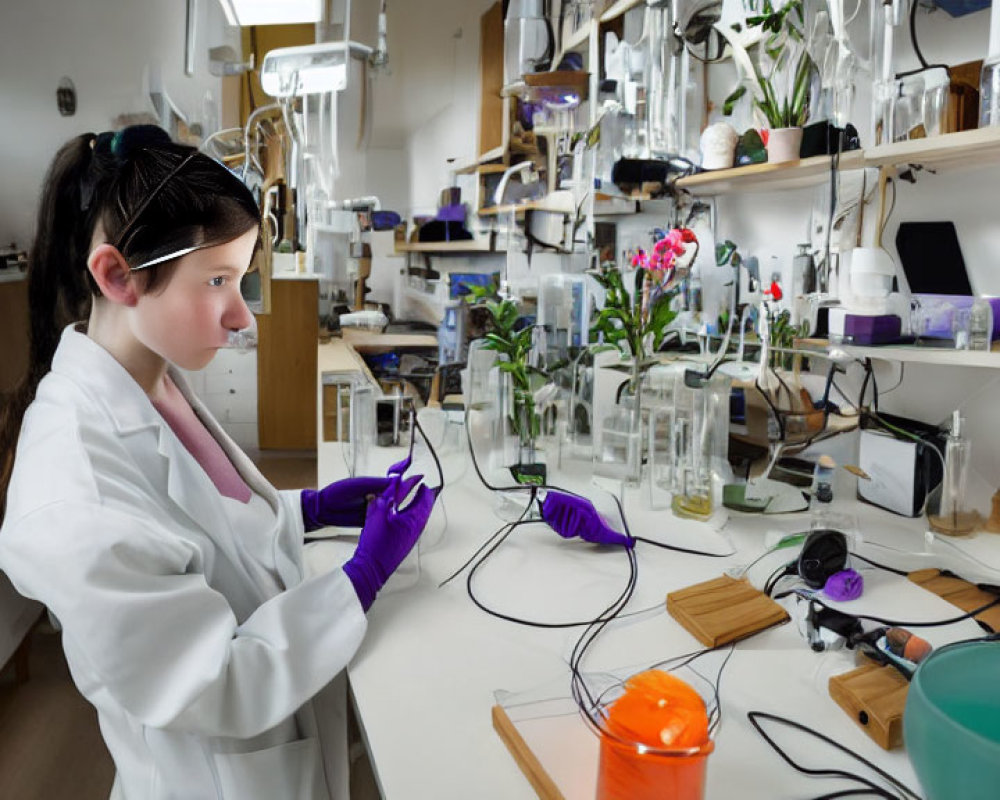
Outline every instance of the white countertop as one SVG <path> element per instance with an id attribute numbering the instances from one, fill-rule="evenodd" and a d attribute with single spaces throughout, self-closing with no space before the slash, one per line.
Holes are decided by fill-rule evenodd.
<path id="1" fill-rule="evenodd" d="M 437 585 L 468 558 L 502 523 L 495 513 L 496 499 L 477 480 L 465 457 L 464 441 L 455 435 L 453 450 L 442 452 L 447 486 L 421 543 L 419 576 L 410 588 L 384 590 L 369 613 L 369 632 L 348 670 L 353 697 L 383 797 L 406 800 L 515 800 L 537 796 L 490 724 L 495 691 L 528 692 L 546 683 L 569 690 L 568 654 L 583 629 L 536 629 L 498 619 L 477 608 L 466 593 L 466 573 L 443 588 Z M 904 751 L 883 752 L 836 705 L 825 690 L 828 678 L 854 668 L 853 652 L 813 653 L 791 622 L 740 643 L 722 678 L 722 727 L 709 762 L 707 800 L 795 798 L 846 788 L 846 782 L 807 778 L 787 767 L 746 722 L 747 709 L 769 711 L 811 725 L 863 755 L 919 791 Z M 726 559 L 710 559 L 637 544 L 638 582 L 627 612 L 652 609 L 613 623 L 602 634 L 583 662 L 584 671 L 639 669 L 667 657 L 701 649 L 701 645 L 664 611 L 666 593 L 720 575 L 727 566 L 746 563 L 764 551 L 765 532 L 802 530 L 809 525 L 805 514 L 770 517 L 734 514 L 720 534 L 704 524 L 680 521 L 667 510 L 649 510 L 646 490 L 626 493 L 625 506 L 632 532 L 683 546 L 725 552 L 734 545 L 740 554 Z M 623 552 L 560 538 L 542 523 L 518 529 L 475 576 L 475 591 L 480 600 L 507 614 L 549 622 L 592 619 L 619 594 L 628 578 L 628 563 Z M 949 566 L 962 574 L 969 562 L 950 560 L 952 544 L 932 544 L 933 554 L 918 555 L 924 548 L 923 524 L 845 499 L 840 505 L 857 514 L 866 541 L 861 550 L 870 557 L 910 569 L 926 566 Z M 898 576 L 867 569 L 865 594 L 850 610 L 911 619 L 939 619 L 957 615 L 955 607 Z M 594 795 L 597 741 L 575 717 L 571 736 L 547 749 L 544 763 L 568 800 L 590 800 Z M 778 731 L 776 738 L 814 766 L 840 766 L 865 773 L 799 736 Z M 340 444 L 323 443 L 317 456 L 320 485 L 347 474 Z M 310 562 L 328 567 L 345 559 L 354 547 L 350 539 L 310 546 Z M 933 645 L 980 634 L 979 626 L 968 621 L 943 628 L 920 630 Z M 404 454 L 401 448 L 375 448 L 369 471 L 375 474 Z M 774 554 L 749 572 L 758 587 L 785 556 Z M 1000 539 L 984 534 L 974 545 L 1000 565 Z M 600 492 L 585 480 L 576 482 L 605 511 Z M 912 557 L 884 549 L 881 545 L 915 551 Z"/>

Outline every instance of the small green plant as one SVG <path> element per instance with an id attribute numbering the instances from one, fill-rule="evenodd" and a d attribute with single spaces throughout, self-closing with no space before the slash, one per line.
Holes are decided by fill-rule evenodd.
<path id="1" fill-rule="evenodd" d="M 731 29 L 719 28 L 731 48 L 742 81 L 740 86 L 724 100 L 723 114 L 731 115 L 737 102 L 749 91 L 753 94 L 753 105 L 763 116 L 771 129 L 803 126 L 808 118 L 811 80 L 816 67 L 805 46 L 803 0 L 792 0 L 777 10 L 771 0 L 762 0 L 759 12 L 745 17 L 746 29 L 737 23 Z M 752 11 L 758 11 L 758 0 L 745 0 L 745 6 Z"/>
<path id="2" fill-rule="evenodd" d="M 497 365 L 500 370 L 510 375 L 513 390 L 511 420 L 512 430 L 518 435 L 522 443 L 536 439 L 541 433 L 541 419 L 535 407 L 534 392 L 549 379 L 543 371 L 529 365 L 528 360 L 531 351 L 533 330 L 531 326 L 515 329 L 519 314 L 516 304 L 507 298 L 499 302 L 487 301 L 485 305 L 491 314 L 494 330 L 486 334 L 484 348 L 495 351 L 507 360 L 501 360 Z"/>
<path id="3" fill-rule="evenodd" d="M 808 321 L 796 326 L 791 323 L 791 312 L 786 309 L 772 316 L 769 321 L 770 367 L 775 368 L 792 369 L 794 353 L 778 352 L 775 348 L 791 349 L 794 345 L 794 340 L 808 335 L 809 329 Z"/>

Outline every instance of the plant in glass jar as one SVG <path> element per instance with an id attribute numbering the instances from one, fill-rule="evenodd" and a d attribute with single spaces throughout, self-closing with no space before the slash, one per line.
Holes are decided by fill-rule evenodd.
<path id="1" fill-rule="evenodd" d="M 519 483 L 544 483 L 546 474 L 545 465 L 539 461 L 536 444 L 541 432 L 542 410 L 552 399 L 557 390 L 551 382 L 547 373 L 529 363 L 533 342 L 533 327 L 529 325 L 517 329 L 519 314 L 516 303 L 510 299 L 504 299 L 499 302 L 487 301 L 485 305 L 492 318 L 493 330 L 485 334 L 483 348 L 496 351 L 500 359 L 497 368 L 508 377 L 510 392 L 509 414 L 508 419 L 511 431 L 518 439 L 518 459 L 510 470 Z"/>
<path id="2" fill-rule="evenodd" d="M 621 365 L 630 373 L 619 392 L 618 404 L 600 426 L 601 447 L 594 450 L 595 473 L 637 485 L 642 476 L 643 416 L 640 399 L 643 375 L 658 361 L 654 357 L 677 314 L 673 302 L 698 252 L 698 241 L 693 232 L 685 228 L 678 228 L 659 235 L 650 253 L 640 250 L 630 259 L 634 271 L 631 293 L 625 285 L 629 282 L 616 265 L 608 265 L 590 274 L 605 290 L 604 304 L 591 328 L 591 336 L 599 341 L 591 346 L 594 352 L 611 349 L 616 350 L 631 363 Z"/>

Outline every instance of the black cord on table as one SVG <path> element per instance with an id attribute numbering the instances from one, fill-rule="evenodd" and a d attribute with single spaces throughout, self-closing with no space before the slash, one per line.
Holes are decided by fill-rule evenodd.
<path id="1" fill-rule="evenodd" d="M 816 777 L 840 778 L 855 781 L 866 786 L 867 790 L 853 789 L 824 795 L 817 799 L 850 796 L 844 792 L 855 794 L 870 794 L 890 800 L 901 800 L 904 796 L 920 800 L 920 796 L 900 781 L 859 754 L 830 738 L 805 725 L 780 716 L 760 711 L 748 711 L 747 717 L 751 724 L 773 750 L 788 764 L 800 773 Z M 902 794 L 893 794 L 863 776 L 843 770 L 829 769 L 812 769 L 799 764 L 786 753 L 763 729 L 760 720 L 765 720 L 791 728 L 814 737 L 858 761 L 873 771 L 898 790 Z"/>

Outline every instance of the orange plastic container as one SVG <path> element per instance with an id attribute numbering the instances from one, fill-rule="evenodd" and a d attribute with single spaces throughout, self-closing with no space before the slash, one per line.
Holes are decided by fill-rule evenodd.
<path id="1" fill-rule="evenodd" d="M 658 670 L 649 670 L 626 680 L 624 693 L 607 708 L 606 722 L 602 727 L 597 796 L 598 800 L 703 800 L 708 756 L 714 748 L 714 742 L 709 737 L 708 720 L 705 701 L 692 686 L 675 675 Z"/>
<path id="2" fill-rule="evenodd" d="M 675 750 L 656 750 L 640 745 L 624 743 L 604 734 L 601 738 L 597 794 L 597 800 L 703 800 L 708 756 L 715 747 L 711 740 L 701 747 Z"/>

